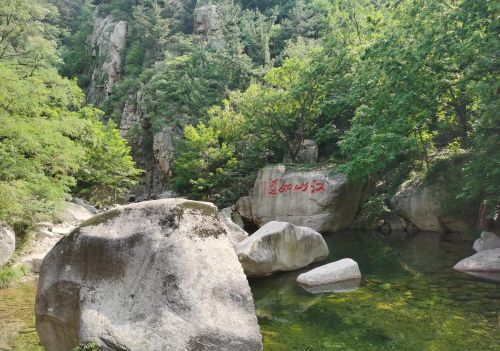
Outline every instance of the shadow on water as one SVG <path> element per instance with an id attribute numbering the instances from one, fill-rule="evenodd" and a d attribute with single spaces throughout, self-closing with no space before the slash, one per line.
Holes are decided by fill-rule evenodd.
<path id="1" fill-rule="evenodd" d="M 330 256 L 328 260 L 300 270 L 252 280 L 251 284 L 266 351 L 390 350 L 401 351 L 500 350 L 498 339 L 500 332 L 500 285 L 454 271 L 452 266 L 461 259 L 472 254 L 471 243 L 454 243 L 443 240 L 439 234 L 422 233 L 408 239 L 401 233 L 386 237 L 373 233 L 351 231 L 338 233 L 325 237 L 330 249 Z M 349 256 L 358 262 L 363 276 L 360 288 L 352 292 L 314 294 L 307 292 L 294 281 L 298 275 L 314 267 Z"/>

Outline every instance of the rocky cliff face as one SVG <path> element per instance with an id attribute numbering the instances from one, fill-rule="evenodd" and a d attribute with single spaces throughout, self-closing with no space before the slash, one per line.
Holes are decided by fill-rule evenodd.
<path id="1" fill-rule="evenodd" d="M 123 64 L 123 59 L 126 41 L 127 29 L 127 21 L 114 21 L 112 14 L 105 17 L 100 17 L 97 10 L 94 12 L 92 25 L 93 29 L 92 35 L 90 39 L 90 43 L 95 64 L 92 75 L 92 80 L 89 88 L 87 92 L 87 101 L 97 106 L 101 106 L 103 102 L 111 92 L 114 84 L 121 79 Z"/>

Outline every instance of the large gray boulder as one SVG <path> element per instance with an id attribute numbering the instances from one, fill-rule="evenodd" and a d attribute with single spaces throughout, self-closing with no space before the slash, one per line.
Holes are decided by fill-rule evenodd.
<path id="1" fill-rule="evenodd" d="M 36 325 L 42 344 L 50 351 L 68 351 L 82 342 L 96 342 L 100 350 L 161 351 L 166 350 L 240 350 L 247 351 L 262 350 L 262 344 L 249 285 L 214 205 L 181 199 L 162 199 L 123 206 L 94 217 L 57 243 L 43 261 L 36 300 Z"/>
<path id="2" fill-rule="evenodd" d="M 12 228 L 5 223 L 0 221 L 0 267 L 4 266 L 8 262 L 15 250 L 15 234 Z"/>
<path id="3" fill-rule="evenodd" d="M 456 215 L 449 214 L 446 208 L 449 197 L 445 189 L 445 185 L 439 182 L 432 185 L 423 184 L 421 181 L 409 180 L 402 184 L 391 200 L 392 205 L 400 215 L 412 223 L 421 231 L 440 232 L 450 231 L 453 232 L 463 232 L 471 229 L 471 222 L 475 221 L 477 214 L 470 213 L 465 209 Z"/>
<path id="4" fill-rule="evenodd" d="M 298 283 L 309 286 L 316 286 L 329 284 L 341 281 L 360 279 L 361 275 L 357 262 L 349 258 L 345 258 L 316 268 L 298 276 L 297 281 Z"/>
<path id="5" fill-rule="evenodd" d="M 329 253 L 327 245 L 321 234 L 309 228 L 296 226 L 289 223 L 272 221 L 265 225 L 238 245 L 236 249 L 236 252 L 246 274 L 252 277 L 265 275 L 280 271 L 288 271 L 302 268 L 314 262 L 325 259 Z"/>
<path id="6" fill-rule="evenodd" d="M 497 249 L 484 250 L 462 260 L 456 264 L 453 268 L 456 270 L 481 276 L 494 278 L 500 281 L 500 248 L 495 248 Z"/>
<path id="7" fill-rule="evenodd" d="M 473 248 L 476 252 L 493 249 L 500 248 L 500 239 L 496 234 L 491 232 L 483 231 L 480 236 L 480 238 L 479 238 L 474 241 Z"/>
<path id="8" fill-rule="evenodd" d="M 264 167 L 258 173 L 253 190 L 252 203 L 253 221 L 260 226 L 271 221 L 280 221 L 289 222 L 296 225 L 309 227 L 320 232 L 331 232 L 340 230 L 347 227 L 352 221 L 361 203 L 363 196 L 363 186 L 349 181 L 344 174 L 329 175 L 328 170 L 290 171 L 283 165 Z"/>

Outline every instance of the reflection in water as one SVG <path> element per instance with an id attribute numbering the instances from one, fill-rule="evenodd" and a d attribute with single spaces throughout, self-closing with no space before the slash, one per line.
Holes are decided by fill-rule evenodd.
<path id="1" fill-rule="evenodd" d="M 302 288 L 311 293 L 341 293 L 355 291 L 359 288 L 362 279 L 351 279 L 349 280 L 345 280 L 326 284 L 311 286 L 303 284 L 299 284 Z"/>
<path id="2" fill-rule="evenodd" d="M 327 351 L 331 350 L 372 351 L 425 351 L 500 350 L 497 340 L 500 332 L 500 285 L 485 281 L 453 270 L 454 263 L 473 253 L 470 243 L 444 241 L 439 234 L 423 233 L 407 238 L 396 233 L 386 237 L 375 234 L 351 231 L 325 237 L 330 249 L 331 254 L 327 261 L 316 264 L 317 266 L 348 256 L 358 262 L 363 278 L 358 290 L 346 292 L 327 292 L 313 296 L 295 282 L 298 275 L 312 269 L 314 265 L 299 271 L 283 273 L 250 281 L 265 347 L 263 351 Z"/>

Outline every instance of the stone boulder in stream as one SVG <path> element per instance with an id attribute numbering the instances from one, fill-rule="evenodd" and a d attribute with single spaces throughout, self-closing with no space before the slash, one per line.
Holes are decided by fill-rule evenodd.
<path id="1" fill-rule="evenodd" d="M 298 276 L 297 281 L 299 283 L 308 286 L 316 286 L 329 284 L 341 281 L 361 279 L 361 274 L 357 262 L 349 258 L 345 258 L 340 260 L 321 266 Z"/>
<path id="2" fill-rule="evenodd" d="M 239 244 L 236 248 L 236 252 L 246 274 L 252 277 L 265 275 L 280 271 L 288 271 L 302 268 L 312 263 L 326 258 L 329 252 L 328 247 L 321 234 L 310 228 L 296 226 L 289 223 L 272 221 L 266 224 L 253 234 Z"/>
<path id="3" fill-rule="evenodd" d="M 284 165 L 266 167 L 259 171 L 254 185 L 252 199 L 252 213 L 254 222 L 260 226 L 271 221 L 285 221 L 296 225 L 309 227 L 320 232 L 337 231 L 347 227 L 352 221 L 361 203 L 364 199 L 364 187 L 354 182 L 348 181 L 346 176 L 342 174 L 329 175 L 328 170 L 319 169 L 315 170 L 287 170 Z"/>
<path id="4" fill-rule="evenodd" d="M 96 341 L 100 350 L 158 351 L 169 350 L 234 350 L 251 351 L 262 350 L 262 344 L 249 285 L 226 232 L 218 217 L 217 208 L 211 204 L 180 199 L 165 199 L 122 206 L 97 216 L 83 223 L 73 232 L 59 241 L 43 260 L 36 300 L 36 325 L 42 344 L 50 351 L 67 351 L 83 342 Z"/>
<path id="5" fill-rule="evenodd" d="M 484 250 L 462 260 L 456 264 L 453 268 L 459 271 L 464 272 L 478 276 L 495 280 L 500 281 L 500 248 L 495 249 Z"/>
<path id="6" fill-rule="evenodd" d="M 0 268 L 8 262 L 15 250 L 15 234 L 12 228 L 6 224 L 0 221 Z"/>

